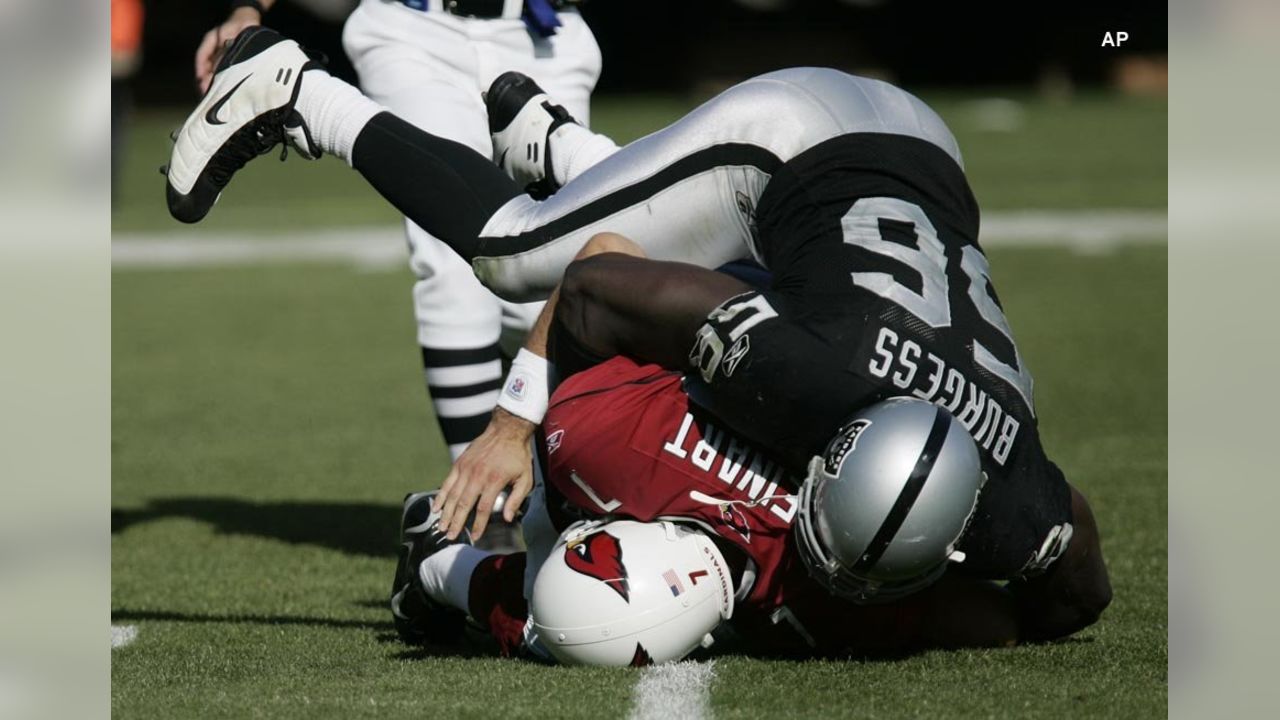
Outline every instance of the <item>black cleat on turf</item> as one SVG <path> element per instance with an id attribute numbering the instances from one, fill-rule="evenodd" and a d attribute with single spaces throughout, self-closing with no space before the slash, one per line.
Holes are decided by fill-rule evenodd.
<path id="1" fill-rule="evenodd" d="M 171 215 L 182 222 L 195 223 L 205 216 L 235 173 L 252 159 L 271 150 L 281 142 L 290 142 L 307 158 L 320 155 L 299 115 L 293 110 L 305 71 L 324 66 L 294 42 L 267 28 L 253 26 L 240 33 L 226 51 L 216 70 L 210 89 L 174 137 L 175 142 L 170 161 L 165 169 L 167 202 Z"/>
<path id="2" fill-rule="evenodd" d="M 432 522 L 438 519 L 432 511 L 432 506 L 439 491 L 429 491 L 423 492 L 406 494 L 403 500 L 402 518 L 400 528 L 400 538 L 402 543 L 407 541 L 409 535 L 424 532 L 430 527 Z"/>
<path id="3" fill-rule="evenodd" d="M 391 592 L 390 605 L 396 630 L 403 642 L 413 645 L 434 644 L 453 644 L 462 639 L 465 628 L 466 614 L 457 609 L 440 604 L 427 596 L 417 571 L 422 562 L 444 548 L 457 544 L 470 544 L 469 532 L 464 531 L 457 540 L 449 541 L 439 527 L 440 515 L 430 509 L 437 492 L 411 493 L 405 497 L 401 526 L 401 545 Z"/>
<path id="4" fill-rule="evenodd" d="M 552 172 L 551 155 L 549 139 L 554 131 L 564 125 L 577 122 L 565 108 L 557 104 L 529 77 L 519 72 L 509 71 L 495 79 L 484 96 L 496 163 L 532 196 L 545 197 L 559 189 Z"/>
<path id="5" fill-rule="evenodd" d="M 517 513 L 516 519 L 512 522 L 507 522 L 503 515 L 506 502 L 509 496 L 509 492 L 503 490 L 495 499 L 494 505 L 484 535 L 477 539 L 473 539 L 473 543 L 477 548 L 496 554 L 508 554 L 525 551 L 521 521 L 521 513 Z"/>

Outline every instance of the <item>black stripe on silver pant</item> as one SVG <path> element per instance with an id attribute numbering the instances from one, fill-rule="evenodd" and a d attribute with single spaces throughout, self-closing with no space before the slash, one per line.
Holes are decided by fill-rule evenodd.
<path id="1" fill-rule="evenodd" d="M 514 236 L 485 236 L 480 238 L 478 257 L 505 257 L 529 251 L 605 218 L 627 208 L 638 205 L 686 179 L 719 167 L 755 167 L 770 175 L 782 164 L 782 160 L 766 148 L 746 143 L 725 143 L 698 150 L 676 161 L 649 177 L 614 191 L 571 211 L 543 225 Z M 545 202 L 554 203 L 555 197 Z"/>

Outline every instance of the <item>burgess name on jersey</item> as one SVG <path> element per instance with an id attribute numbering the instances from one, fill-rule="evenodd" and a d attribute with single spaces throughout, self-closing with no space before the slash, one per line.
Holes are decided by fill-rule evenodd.
<path id="1" fill-rule="evenodd" d="M 888 382 L 898 389 L 947 409 L 965 426 L 980 447 L 1001 467 L 1006 464 L 1021 427 L 1019 420 L 1010 414 L 1000 402 L 962 372 L 916 342 L 887 327 L 880 327 L 865 370 L 871 376 Z"/>

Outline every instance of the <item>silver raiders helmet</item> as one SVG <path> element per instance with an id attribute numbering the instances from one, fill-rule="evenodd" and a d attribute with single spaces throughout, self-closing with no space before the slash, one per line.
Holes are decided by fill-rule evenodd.
<path id="1" fill-rule="evenodd" d="M 859 603 L 891 601 L 927 587 L 943 574 L 949 561 L 963 559 L 955 549 L 972 514 L 985 479 L 977 446 L 965 428 L 947 410 L 914 398 L 892 398 L 864 408 L 844 424 L 821 456 L 812 459 L 801 491 L 796 526 L 799 554 L 813 577 L 835 594 Z"/>

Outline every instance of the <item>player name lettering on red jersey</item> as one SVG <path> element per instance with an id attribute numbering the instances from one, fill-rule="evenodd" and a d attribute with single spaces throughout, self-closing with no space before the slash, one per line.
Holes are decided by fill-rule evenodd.
<path id="1" fill-rule="evenodd" d="M 910 390 L 911 394 L 945 408 L 955 416 L 971 434 L 979 446 L 988 452 L 998 465 L 1004 465 L 1015 442 L 1020 425 L 997 401 L 954 367 L 948 367 L 942 359 L 910 339 L 904 339 L 887 326 L 879 331 L 873 354 L 867 368 L 872 376 L 889 379 L 894 386 L 903 390 Z"/>
<path id="2" fill-rule="evenodd" d="M 790 524 L 794 518 L 797 508 L 796 499 L 788 489 L 778 490 L 781 484 L 784 488 L 797 486 L 793 479 L 787 477 L 783 468 L 741 438 L 708 422 L 703 423 L 702 437 L 693 441 L 694 415 L 687 411 L 676 434 L 664 443 L 662 451 L 688 462 L 704 473 L 717 479 L 736 492 L 730 495 L 746 495 L 730 499 L 750 502 L 768 508 L 772 514 Z M 784 480 L 792 481 L 783 485 Z"/>

